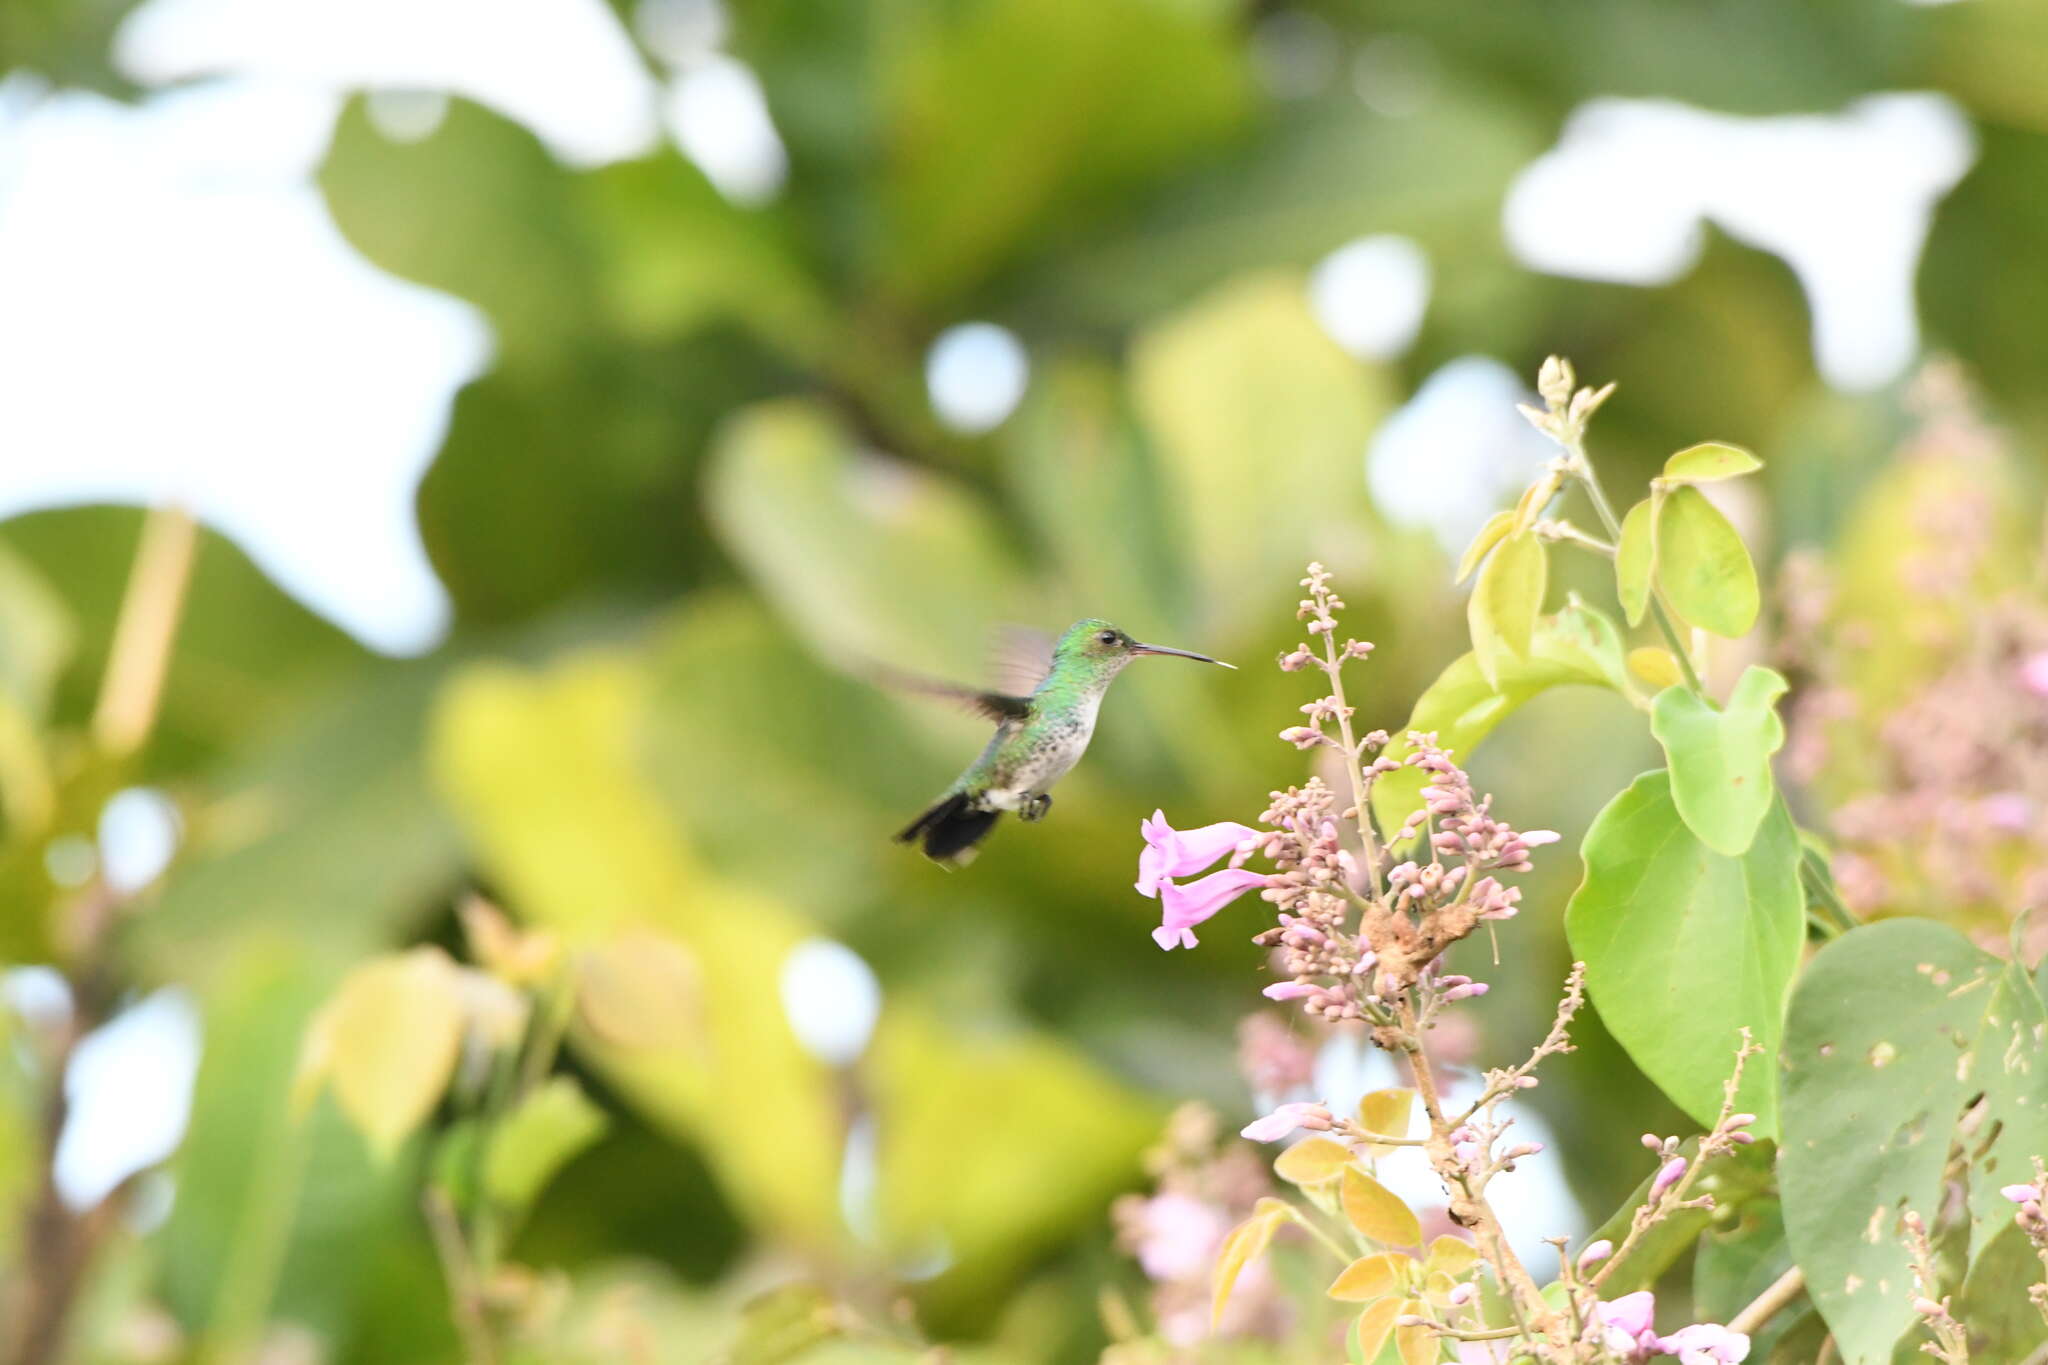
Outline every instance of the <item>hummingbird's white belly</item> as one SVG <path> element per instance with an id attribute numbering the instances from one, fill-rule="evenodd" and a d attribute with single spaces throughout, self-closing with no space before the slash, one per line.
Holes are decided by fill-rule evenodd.
<path id="1" fill-rule="evenodd" d="M 1044 743 L 1008 769 L 1001 784 L 991 786 L 982 793 L 980 801 L 990 809 L 1016 812 L 1056 782 L 1075 766 L 1087 748 L 1099 709 L 1100 696 L 1086 698 L 1070 722 L 1047 734 Z"/>

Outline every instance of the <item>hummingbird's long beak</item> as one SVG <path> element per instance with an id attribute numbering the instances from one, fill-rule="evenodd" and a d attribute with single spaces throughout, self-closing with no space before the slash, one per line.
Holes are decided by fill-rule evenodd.
<path id="1" fill-rule="evenodd" d="M 1131 652 L 1135 655 L 1157 655 L 1179 657 L 1233 669 L 1235 666 L 1208 656 L 1192 652 L 1168 647 L 1138 643 L 1131 645 Z"/>

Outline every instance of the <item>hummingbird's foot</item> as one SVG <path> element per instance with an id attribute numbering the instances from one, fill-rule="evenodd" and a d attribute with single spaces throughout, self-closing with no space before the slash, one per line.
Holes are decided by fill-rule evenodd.
<path id="1" fill-rule="evenodd" d="M 1052 800 L 1049 794 L 1040 793 L 1032 797 L 1021 805 L 1018 811 L 1019 818 L 1025 822 L 1038 822 L 1049 812 Z"/>

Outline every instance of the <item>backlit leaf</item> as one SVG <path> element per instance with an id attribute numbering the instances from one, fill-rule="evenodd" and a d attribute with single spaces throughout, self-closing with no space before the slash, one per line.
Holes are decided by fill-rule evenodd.
<path id="1" fill-rule="evenodd" d="M 1531 530 L 1506 537 L 1482 569 L 1466 608 L 1473 651 L 1488 682 L 1497 686 L 1509 658 L 1526 659 L 1531 651 L 1532 641 L 1547 584 L 1547 558 L 1543 544 Z"/>
<path id="2" fill-rule="evenodd" d="M 1433 1239 L 1429 1245 L 1425 1268 L 1430 1273 L 1459 1274 L 1477 1263 L 1478 1253 L 1473 1242 L 1445 1233 Z"/>
<path id="3" fill-rule="evenodd" d="M 1361 1098 L 1358 1107 L 1358 1121 L 1367 1131 L 1389 1137 L 1404 1138 L 1408 1136 L 1415 1095 L 1412 1090 L 1404 1088 L 1390 1088 L 1369 1092 Z M 1387 1144 L 1368 1144 L 1373 1155 L 1382 1156 L 1396 1149 Z"/>
<path id="4" fill-rule="evenodd" d="M 1634 505 L 1624 517 L 1618 542 L 1615 563 L 1618 596 L 1629 626 L 1638 625 L 1644 617 L 1651 594 L 1656 565 L 1656 509 L 1654 500 L 1646 498 Z"/>
<path id="5" fill-rule="evenodd" d="M 1309 1138 L 1290 1147 L 1274 1162 L 1275 1174 L 1297 1185 L 1311 1184 L 1335 1178 L 1353 1163 L 1353 1154 L 1341 1144 L 1326 1138 Z"/>
<path id="6" fill-rule="evenodd" d="M 1426 1325 L 1398 1326 L 1394 1334 L 1402 1365 L 1430 1365 L 1440 1359 L 1439 1340 L 1434 1330 Z M 1398 1316 L 1407 1315 L 1428 1316 L 1425 1304 L 1414 1298 L 1402 1302 Z"/>
<path id="7" fill-rule="evenodd" d="M 1680 486 L 1664 499 L 1656 517 L 1656 577 L 1674 610 L 1686 621 L 1728 639 L 1743 636 L 1754 624 L 1761 604 L 1756 573 L 1746 547 L 1732 524 L 1696 487 Z"/>
<path id="8" fill-rule="evenodd" d="M 1683 674 L 1674 655 L 1667 649 L 1657 646 L 1646 646 L 1630 650 L 1627 659 L 1628 668 L 1632 675 L 1658 689 L 1677 686 L 1683 682 Z"/>
<path id="9" fill-rule="evenodd" d="M 388 1158 L 437 1105 L 453 1073 L 462 1033 L 463 1012 L 456 966 L 439 948 L 426 947 L 372 960 L 348 974 L 315 1028 L 323 1031 L 327 1069 L 340 1107 L 380 1157 Z"/>
<path id="10" fill-rule="evenodd" d="M 1268 1211 L 1256 1213 L 1232 1230 L 1226 1237 L 1219 1251 L 1213 1275 L 1212 1326 L 1220 1321 L 1233 1288 L 1245 1265 L 1264 1252 L 1282 1218 L 1277 1212 Z"/>
<path id="11" fill-rule="evenodd" d="M 1783 1133 L 1780 1167 L 1784 1221 L 1794 1259 L 1806 1270 L 1809 1292 L 1836 1335 L 1846 1365 L 1890 1360 L 1892 1345 L 1913 1319 L 1908 1254 L 1901 1241 L 1900 1218 L 1910 1208 L 1931 1223 L 1954 1187 L 1944 1177 L 1957 1124 L 1968 1106 L 1982 1103 L 1967 1181 L 1971 1248 L 1980 1255 L 2012 1221 L 2013 1209 L 1997 1188 L 2030 1175 L 2029 1155 L 2048 1152 L 2048 1067 L 2041 1063 L 2048 1011 L 2024 969 L 1983 952 L 1945 924 L 1902 918 L 1861 926 L 1826 945 L 1809 963 L 1793 996 L 1783 1046 Z"/>
<path id="12" fill-rule="evenodd" d="M 1789 689 L 1785 678 L 1770 669 L 1753 666 L 1745 671 L 1722 710 L 1685 686 L 1669 687 L 1654 699 L 1650 727 L 1667 754 L 1672 796 L 1683 820 L 1708 848 L 1731 857 L 1745 853 L 1776 797 L 1769 759 L 1785 742 L 1785 729 L 1775 710 L 1775 701 Z"/>
<path id="13" fill-rule="evenodd" d="M 1421 1241 L 1421 1227 L 1416 1215 L 1400 1198 L 1375 1179 L 1354 1166 L 1344 1170 L 1340 1204 L 1351 1225 L 1372 1241 L 1391 1247 L 1417 1246 Z"/>
<path id="14" fill-rule="evenodd" d="M 1737 859 L 1713 852 L 1685 825 L 1672 800 L 1667 774 L 1661 770 L 1641 776 L 1597 816 L 1584 841 L 1585 878 L 1567 906 L 1566 927 L 1573 953 L 1587 963 L 1587 986 L 1603 1020 L 1639 1066 L 1677 1104 L 1701 1123 L 1711 1122 L 1721 1102 L 1721 1085 L 1732 1069 L 1742 1026 L 1770 1057 L 1781 1033 L 1785 1001 L 1804 939 L 1804 899 L 1798 875 L 1800 845 L 1782 802 L 1773 807 L 1749 851 Z M 1752 1131 L 1763 1137 L 1776 1133 L 1774 1068 L 1753 1058 L 1745 1071 L 1738 1106 L 1760 1116 Z"/>
<path id="15" fill-rule="evenodd" d="M 1515 510 L 1507 509 L 1495 513 L 1484 524 L 1465 550 L 1458 567 L 1455 581 L 1461 583 L 1473 573 L 1486 556 L 1513 528 L 1516 522 Z"/>
<path id="16" fill-rule="evenodd" d="M 1665 480 L 1675 483 L 1695 483 L 1716 481 L 1739 476 L 1761 469 L 1764 463 L 1751 452 L 1740 447 L 1718 442 L 1707 442 L 1692 446 L 1675 453 L 1667 459 L 1662 474 Z"/>
<path id="17" fill-rule="evenodd" d="M 1327 1293 L 1330 1298 L 1353 1302 L 1368 1302 L 1393 1292 L 1406 1284 L 1412 1259 L 1400 1253 L 1384 1252 L 1359 1258 L 1344 1269 L 1330 1286 Z"/>
<path id="18" fill-rule="evenodd" d="M 1361 1360 L 1374 1362 L 1394 1330 L 1394 1321 L 1405 1309 L 1403 1300 L 1386 1298 L 1371 1305 L 1364 1310 L 1357 1321 L 1354 1336 Z"/>

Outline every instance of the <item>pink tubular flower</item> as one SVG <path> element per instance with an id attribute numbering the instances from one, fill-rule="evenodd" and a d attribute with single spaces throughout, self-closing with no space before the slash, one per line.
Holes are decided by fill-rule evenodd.
<path id="1" fill-rule="evenodd" d="M 1658 1338 L 1655 1346 L 1664 1354 L 1677 1356 L 1681 1365 L 1729 1365 L 1746 1360 L 1750 1346 L 1750 1339 L 1746 1334 L 1733 1331 L 1719 1324 L 1703 1323 L 1684 1327 L 1672 1335 Z"/>
<path id="2" fill-rule="evenodd" d="M 1326 1104 L 1318 1102 L 1292 1102 L 1280 1106 L 1271 1113 L 1241 1129 L 1241 1136 L 1252 1141 L 1273 1142 L 1286 1137 L 1298 1128 L 1326 1131 L 1333 1127 L 1334 1119 Z"/>
<path id="3" fill-rule="evenodd" d="M 1141 851 L 1136 889 L 1145 896 L 1152 897 L 1167 880 L 1203 871 L 1246 839 L 1259 837 L 1258 831 L 1236 822 L 1220 822 L 1186 831 L 1172 829 L 1161 811 L 1156 809 L 1152 817 L 1140 823 L 1147 847 Z"/>
<path id="4" fill-rule="evenodd" d="M 1185 885 L 1162 881 L 1158 888 L 1162 906 L 1162 924 L 1152 935 L 1163 949 L 1171 950 L 1174 946 L 1193 947 L 1198 941 L 1191 930 L 1245 892 L 1268 885 L 1267 876 L 1242 869 L 1224 869 Z"/>

